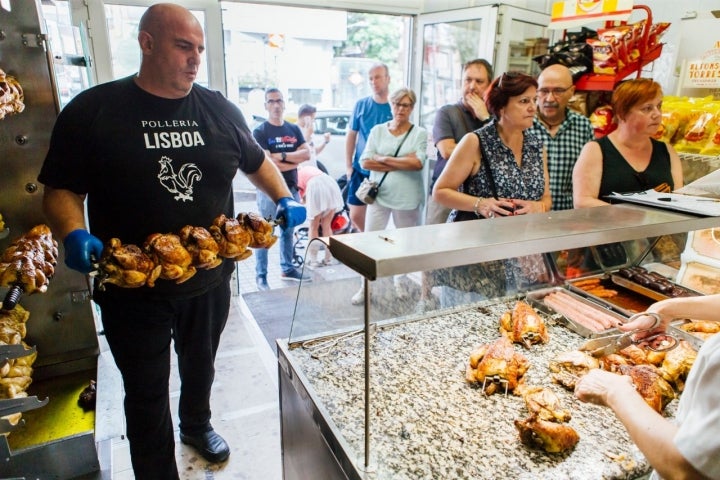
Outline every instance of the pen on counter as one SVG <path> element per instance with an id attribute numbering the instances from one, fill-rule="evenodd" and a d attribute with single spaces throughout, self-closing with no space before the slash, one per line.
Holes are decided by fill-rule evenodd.
<path id="1" fill-rule="evenodd" d="M 393 244 L 396 242 L 391 238 L 386 236 L 380 235 L 377 236 L 380 238 L 380 239 Z"/>

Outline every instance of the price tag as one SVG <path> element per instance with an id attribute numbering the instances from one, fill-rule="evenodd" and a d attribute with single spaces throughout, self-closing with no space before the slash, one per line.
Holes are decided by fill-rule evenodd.
<path id="1" fill-rule="evenodd" d="M 550 28 L 555 29 L 567 29 L 585 25 L 589 22 L 598 21 L 627 21 L 631 14 L 633 9 L 633 0 L 566 0 L 557 2 L 552 5 Z"/>

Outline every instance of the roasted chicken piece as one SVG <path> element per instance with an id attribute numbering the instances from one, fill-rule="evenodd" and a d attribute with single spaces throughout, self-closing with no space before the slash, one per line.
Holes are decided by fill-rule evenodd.
<path id="1" fill-rule="evenodd" d="M 508 336 L 512 342 L 521 344 L 528 348 L 535 343 L 547 343 L 549 339 L 544 320 L 538 314 L 530 305 L 523 301 L 517 301 L 515 306 L 511 312 L 507 312 L 503 314 L 500 320 L 500 327 L 501 333 Z"/>
<path id="2" fill-rule="evenodd" d="M 599 368 L 599 362 L 596 358 L 584 351 L 575 350 L 562 353 L 549 362 L 549 368 L 551 372 L 551 377 L 553 381 L 569 389 L 573 390 L 578 379 L 586 374 L 592 369 Z"/>
<path id="3" fill-rule="evenodd" d="M 48 291 L 49 279 L 53 276 L 58 255 L 58 246 L 47 226 L 42 224 L 36 226 L 15 241 L 5 250 L 0 258 L 0 286 L 11 287 L 19 286 L 25 294 Z"/>
<path id="4" fill-rule="evenodd" d="M 709 321 L 705 320 L 693 320 L 679 325 L 679 328 L 696 336 L 706 341 L 707 339 L 720 331 L 720 322 Z"/>
<path id="5" fill-rule="evenodd" d="M 612 353 L 614 354 L 607 355 L 600 358 L 599 362 L 602 369 L 608 371 L 616 373 L 619 371 L 620 366 L 626 366 L 631 365 L 630 360 L 626 357 L 617 353 Z"/>
<path id="6" fill-rule="evenodd" d="M 2 120 L 5 116 L 11 114 L 20 113 L 25 109 L 24 100 L 24 95 L 22 87 L 14 77 L 6 74 L 1 68 L 0 71 L 0 120 Z"/>
<path id="7" fill-rule="evenodd" d="M 692 367 L 697 356 L 697 351 L 685 340 L 680 340 L 676 348 L 667 351 L 664 359 L 660 368 L 660 372 L 663 378 L 674 385 L 681 393 L 684 389 L 684 382 Z"/>
<path id="8" fill-rule="evenodd" d="M 560 398 L 551 390 L 542 386 L 520 385 L 515 389 L 514 394 L 522 396 L 525 401 L 526 406 L 532 417 L 542 420 L 557 422 L 568 422 L 571 418 L 571 414 L 569 410 L 562 408 Z"/>
<path id="9" fill-rule="evenodd" d="M 197 268 L 210 269 L 217 267 L 222 263 L 222 259 L 218 257 L 220 247 L 208 230 L 202 227 L 195 227 L 188 225 L 181 229 L 179 236 L 183 245 L 191 255 L 192 259 L 192 265 Z"/>
<path id="10" fill-rule="evenodd" d="M 159 278 L 170 280 L 175 280 L 178 284 L 187 281 L 196 273 L 196 269 L 192 265 L 192 258 L 190 254 L 180 241 L 180 237 L 174 234 L 162 234 L 157 233 L 149 235 L 144 244 L 144 250 L 155 264 L 161 267 Z"/>
<path id="11" fill-rule="evenodd" d="M 643 348 L 635 344 L 633 344 L 617 352 L 621 355 L 629 359 L 632 363 L 637 365 L 644 364 L 650 364 L 658 366 L 662 363 L 665 356 L 666 351 L 654 351 L 649 349 Z"/>
<path id="12" fill-rule="evenodd" d="M 99 265 L 102 273 L 99 280 L 100 288 L 105 282 L 126 288 L 135 288 L 143 286 L 153 287 L 161 272 L 162 267 L 156 263 L 136 245 L 130 244 L 125 245 L 117 238 L 112 238 L 106 244 Z"/>
<path id="13" fill-rule="evenodd" d="M 514 350 L 512 342 L 506 337 L 502 336 L 493 343 L 482 345 L 471 354 L 466 376 L 466 380 L 471 383 L 479 382 L 483 384 L 485 395 L 491 395 L 500 389 L 504 392 L 514 391 L 521 381 L 530 364 L 526 357 Z"/>
<path id="14" fill-rule="evenodd" d="M 648 405 L 659 413 L 663 411 L 669 402 L 675 398 L 675 394 L 672 387 L 661 375 L 658 369 L 651 365 L 621 365 L 617 368 L 619 374 L 630 376 L 638 392 L 643 398 Z"/>
<path id="15" fill-rule="evenodd" d="M 527 446 L 533 448 L 540 448 L 550 453 L 561 453 L 573 448 L 579 440 L 579 435 L 572 427 L 564 423 L 558 423 L 541 419 L 532 416 L 525 420 L 515 420 L 514 423 L 519 433 L 521 442 Z"/>
<path id="16" fill-rule="evenodd" d="M 238 214 L 237 219 L 241 225 L 251 232 L 252 238 L 250 245 L 251 248 L 270 248 L 277 241 L 278 237 L 273 234 L 274 228 L 270 223 L 257 213 L 250 212 Z"/>
<path id="17" fill-rule="evenodd" d="M 252 232 L 246 228 L 235 218 L 228 218 L 224 215 L 220 215 L 214 219 L 213 224 L 209 229 L 212 236 L 219 246 L 219 256 L 227 258 L 231 258 L 237 261 L 243 260 L 249 257 L 253 253 L 248 248 L 252 242 Z"/>

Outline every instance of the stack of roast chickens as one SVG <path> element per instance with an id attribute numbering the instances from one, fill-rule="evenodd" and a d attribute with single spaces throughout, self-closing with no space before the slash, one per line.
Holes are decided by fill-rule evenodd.
<path id="1" fill-rule="evenodd" d="M 273 234 L 273 225 L 256 213 L 241 213 L 235 218 L 221 215 L 215 218 L 212 225 L 208 228 L 187 225 L 176 233 L 154 233 L 148 236 L 142 245 L 124 244 L 117 238 L 111 238 L 106 244 L 99 262 L 99 288 L 107 283 L 126 288 L 135 288 L 144 286 L 153 287 L 157 279 L 172 280 L 178 283 L 183 283 L 195 275 L 198 269 L 211 269 L 221 265 L 223 257 L 239 261 L 248 258 L 252 253 L 251 248 L 270 248 L 279 238 Z"/>
<path id="2" fill-rule="evenodd" d="M 39 292 L 43 293 L 47 291 L 50 279 L 54 274 L 58 253 L 58 244 L 53 238 L 50 230 L 44 223 L 36 226 L 16 240 L 4 250 L 0 259 L 0 286 L 12 288 L 20 288 L 25 295 Z"/>
<path id="3" fill-rule="evenodd" d="M 17 80 L 12 76 L 8 75 L 0 68 L 0 120 L 4 119 L 6 115 L 20 113 L 25 109 L 24 100 L 24 96 L 22 88 Z"/>
<path id="4" fill-rule="evenodd" d="M 570 411 L 563 407 L 559 398 L 550 388 L 524 383 L 524 375 L 530 367 L 529 360 L 512 346 L 515 342 L 529 350 L 535 344 L 548 342 L 549 338 L 543 319 L 531 306 L 523 301 L 518 301 L 511 312 L 506 312 L 500 319 L 500 337 L 492 343 L 481 345 L 471 353 L 466 370 L 466 381 L 471 384 L 480 385 L 485 395 L 511 392 L 524 398 L 529 415 L 526 419 L 516 419 L 514 423 L 522 443 L 533 448 L 538 448 L 550 453 L 561 453 L 572 449 L 579 440 L 579 435 L 568 423 L 571 418 Z M 552 381 L 572 391 L 580 378 L 592 369 L 599 368 L 630 376 L 638 392 L 653 409 L 661 413 L 675 396 L 684 389 L 684 382 L 698 353 L 686 340 L 680 340 L 676 348 L 661 353 L 633 345 L 613 354 L 597 358 L 584 351 L 576 350 L 562 353 L 548 364 Z"/>
<path id="5" fill-rule="evenodd" d="M 26 392 L 32 381 L 32 366 L 37 356 L 36 350 L 28 348 L 24 341 L 26 333 L 26 323 L 30 315 L 28 311 L 17 305 L 11 310 L 4 310 L 0 303 L 0 352 L 3 345 L 22 345 L 28 350 L 28 355 L 10 359 L 0 358 L 0 405 L 4 399 L 22 398 L 29 396 Z M 15 413 L 1 418 L 15 426 L 20 420 L 22 413 Z"/>

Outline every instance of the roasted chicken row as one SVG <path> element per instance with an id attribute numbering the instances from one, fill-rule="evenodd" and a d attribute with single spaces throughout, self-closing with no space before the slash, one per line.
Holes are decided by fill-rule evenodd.
<path id="1" fill-rule="evenodd" d="M 251 248 L 270 248 L 278 238 L 273 233 L 273 225 L 256 213 L 241 213 L 235 218 L 219 215 L 208 228 L 186 225 L 177 234 L 171 233 L 161 234 L 156 232 L 148 236 L 141 247 L 133 244 L 122 244 L 121 239 L 113 238 L 106 243 L 99 265 L 100 274 L 99 283 L 101 288 L 103 284 L 108 283 L 127 288 L 135 288 L 143 286 L 154 287 L 156 279 L 173 280 L 177 283 L 183 283 L 192 277 L 200 269 L 211 269 L 221 265 L 223 257 L 238 261 L 246 259 L 252 254 Z"/>
<path id="2" fill-rule="evenodd" d="M 8 360 L 0 359 L 0 399 L 7 399 L 27 396 L 26 390 L 32 381 L 32 366 L 37 356 L 34 350 L 32 354 L 18 358 Z M 28 311 L 17 305 L 14 309 L 7 311 L 0 308 L 0 345 L 26 345 L 23 340 L 26 333 L 26 323 L 30 315 Z"/>
<path id="3" fill-rule="evenodd" d="M 41 224 L 34 227 L 7 247 L 0 258 L 0 286 L 7 287 L 20 286 L 25 294 L 47 291 L 49 279 L 53 276 L 58 255 L 58 244 L 52 237 L 50 229 L 45 225 Z"/>

